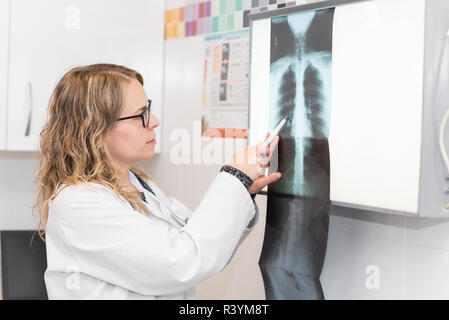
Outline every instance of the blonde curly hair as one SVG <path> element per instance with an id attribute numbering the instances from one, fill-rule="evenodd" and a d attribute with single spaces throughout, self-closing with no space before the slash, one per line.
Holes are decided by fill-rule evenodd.
<path id="1" fill-rule="evenodd" d="M 58 82 L 50 98 L 48 112 L 48 119 L 40 135 L 40 148 L 38 156 L 40 166 L 36 174 L 37 191 L 34 208 L 38 209 L 40 218 L 38 228 L 40 236 L 44 242 L 49 210 L 49 203 L 63 187 L 86 182 L 94 182 L 109 187 L 129 202 L 141 214 L 148 215 L 148 210 L 140 198 L 140 193 L 135 190 L 130 191 L 120 184 L 118 172 L 107 156 L 104 147 L 105 139 L 119 117 L 123 106 L 125 85 L 136 78 L 143 86 L 144 81 L 142 75 L 136 71 L 123 66 L 108 64 L 96 64 L 87 66 L 76 67 L 68 71 Z M 130 169 L 146 181 L 150 178 L 140 166 L 134 166 Z"/>

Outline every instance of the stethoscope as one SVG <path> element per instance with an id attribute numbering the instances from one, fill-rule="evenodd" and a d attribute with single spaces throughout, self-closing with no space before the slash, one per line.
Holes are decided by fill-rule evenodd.
<path id="1" fill-rule="evenodd" d="M 157 197 L 155 193 L 145 181 L 138 175 L 132 171 L 131 171 L 138 180 L 142 187 L 154 195 L 155 200 L 160 203 L 161 209 L 163 205 L 164 207 L 168 209 L 172 217 L 182 225 L 184 226 L 188 221 L 188 218 L 184 219 L 181 218 L 176 215 L 170 207 L 170 206 L 164 203 Z M 142 200 L 147 203 L 144 192 L 140 192 Z"/>

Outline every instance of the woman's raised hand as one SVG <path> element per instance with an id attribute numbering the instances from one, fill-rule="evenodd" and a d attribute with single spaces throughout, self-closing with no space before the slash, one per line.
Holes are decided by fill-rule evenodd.
<path id="1" fill-rule="evenodd" d="M 252 194 L 257 193 L 267 185 L 276 181 L 282 176 L 280 172 L 276 172 L 266 176 L 265 175 L 266 168 L 270 166 L 270 160 L 278 144 L 280 138 L 277 135 L 270 144 L 269 146 L 265 147 L 263 146 L 263 142 L 259 142 L 256 146 L 249 146 L 234 155 L 232 161 L 229 165 L 243 172 L 253 180 L 253 184 L 249 191 Z M 269 137 L 269 133 L 267 133 L 265 140 Z"/>

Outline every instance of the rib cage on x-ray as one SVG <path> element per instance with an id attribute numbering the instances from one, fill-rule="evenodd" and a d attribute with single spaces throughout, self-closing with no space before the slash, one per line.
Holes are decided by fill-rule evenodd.
<path id="1" fill-rule="evenodd" d="M 304 162 L 310 154 L 311 143 L 312 139 L 327 139 L 329 130 L 330 81 L 331 73 L 331 52 L 307 53 L 299 49 L 293 60 L 291 56 L 282 58 L 272 64 L 270 83 L 275 84 L 270 86 L 271 90 L 270 98 L 272 106 L 277 105 L 276 109 L 272 108 L 270 118 L 273 125 L 289 115 L 292 120 L 282 131 L 281 137 L 283 142 L 278 146 L 282 149 L 289 144 L 295 148 L 290 150 L 292 154 L 281 154 L 284 150 L 279 150 L 279 157 L 286 163 L 279 162 L 284 176 L 284 181 L 274 184 L 271 189 L 281 193 L 306 196 L 313 194 L 312 185 L 313 181 L 308 180 L 308 185 L 304 184 L 304 175 L 313 173 L 304 169 Z"/>
<path id="2" fill-rule="evenodd" d="M 331 92 L 332 36 L 333 9 L 314 12 L 310 12 L 272 19 L 270 83 L 270 126 L 274 127 L 279 121 L 288 116 L 292 119 L 283 129 L 280 134 L 281 139 L 278 146 L 277 168 L 271 169 L 282 172 L 283 178 L 269 186 L 267 209 L 267 221 L 264 243 L 259 263 L 264 281 L 267 299 L 319 299 L 324 298 L 319 278 L 324 260 L 327 242 L 329 197 L 329 155 L 328 140 Z"/>

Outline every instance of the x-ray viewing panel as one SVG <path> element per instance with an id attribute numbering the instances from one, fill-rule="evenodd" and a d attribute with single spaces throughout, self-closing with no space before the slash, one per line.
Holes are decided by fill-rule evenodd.
<path id="1" fill-rule="evenodd" d="M 251 41 L 249 143 L 253 144 L 263 139 L 266 133 L 274 128 L 274 122 L 269 120 L 271 112 L 270 101 L 270 62 L 271 21 L 277 18 L 300 13 L 334 8 L 332 43 L 332 71 L 329 134 L 330 176 L 330 200 L 335 204 L 401 214 L 425 216 L 441 216 L 443 209 L 449 213 L 449 206 L 442 182 L 430 181 L 429 176 L 436 176 L 436 171 L 428 167 L 434 162 L 440 167 L 435 141 L 431 157 L 423 153 L 430 148 L 422 142 L 432 140 L 439 120 L 431 124 L 423 122 L 430 117 L 430 97 L 435 88 L 435 67 L 428 65 L 439 57 L 439 44 L 444 37 L 448 23 L 445 1 L 441 0 L 338 0 L 306 5 L 279 11 L 278 13 L 263 13 L 251 16 Z M 431 189 L 439 192 L 438 198 L 429 194 Z M 270 171 L 276 170 L 276 158 Z M 431 206 L 433 197 L 435 203 Z"/>
<path id="2" fill-rule="evenodd" d="M 335 9 L 333 41 L 333 93 L 329 142 L 331 163 L 331 182 L 330 195 L 331 201 L 335 201 L 417 214 L 418 204 L 421 145 L 421 131 L 423 91 L 424 36 L 425 0 L 377 0 L 338 7 Z"/>

